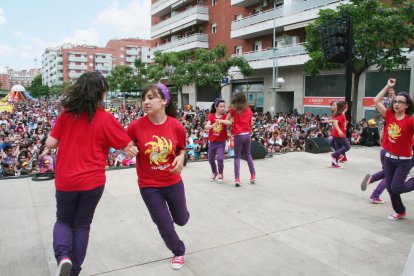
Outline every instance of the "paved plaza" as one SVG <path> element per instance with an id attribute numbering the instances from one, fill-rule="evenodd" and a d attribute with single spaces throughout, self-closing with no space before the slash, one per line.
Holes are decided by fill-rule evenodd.
<path id="1" fill-rule="evenodd" d="M 91 231 L 90 242 L 82 275 L 109 275 L 113 276 L 146 275 L 303 275 L 332 276 L 337 275 L 388 276 L 401 275 L 414 238 L 414 194 L 402 195 L 407 208 L 407 219 L 392 222 L 385 219 L 392 211 L 388 194 L 384 193 L 385 204 L 379 205 L 371 204 L 368 198 L 374 187 L 369 186 L 366 192 L 360 191 L 360 183 L 365 174 L 380 169 L 379 148 L 367 148 L 355 147 L 348 154 L 349 162 L 340 169 L 330 168 L 330 153 L 316 154 L 302 152 L 285 154 L 255 161 L 258 182 L 254 185 L 248 183 L 249 175 L 246 162 L 242 161 L 242 188 L 235 188 L 233 181 L 233 159 L 225 161 L 224 183 L 209 182 L 210 171 L 208 162 L 189 163 L 183 172 L 188 206 L 191 216 L 187 226 L 175 228 L 187 247 L 185 267 L 178 271 L 173 271 L 169 265 L 171 254 L 164 244 L 139 194 L 134 168 L 107 172 L 108 181 L 104 195 L 97 209 Z M 8 276 L 39 275 L 54 275 L 56 268 L 52 247 L 52 232 L 55 216 L 54 181 L 34 182 L 27 178 L 0 181 L 0 274 Z"/>

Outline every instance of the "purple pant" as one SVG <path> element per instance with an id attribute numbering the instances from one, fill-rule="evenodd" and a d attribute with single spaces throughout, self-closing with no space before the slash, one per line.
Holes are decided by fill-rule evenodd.
<path id="1" fill-rule="evenodd" d="M 234 168 L 235 178 L 239 178 L 240 176 L 240 162 L 242 150 L 246 155 L 246 159 L 248 164 L 249 170 L 251 174 L 255 174 L 255 169 L 253 161 L 251 154 L 251 136 L 248 134 L 244 135 L 238 135 L 234 136 L 234 150 L 235 154 L 234 159 Z"/>
<path id="2" fill-rule="evenodd" d="M 187 209 L 183 182 L 181 181 L 174 185 L 161 188 L 155 188 L 149 187 L 140 189 L 141 195 L 147 207 L 153 221 L 157 225 L 159 232 L 165 243 L 168 249 L 170 249 L 175 256 L 183 256 L 185 253 L 185 245 L 179 238 L 174 227 L 174 223 L 180 226 L 184 225 L 188 222 L 190 214 Z"/>
<path id="3" fill-rule="evenodd" d="M 350 145 L 348 139 L 345 137 L 333 137 L 333 142 L 336 148 L 334 153 L 331 155 L 337 159 L 338 159 L 340 155 L 342 155 L 350 149 Z"/>
<path id="4" fill-rule="evenodd" d="M 384 160 L 386 151 L 383 149 L 381 149 L 380 154 L 380 158 L 382 166 L 382 170 L 378 172 L 371 175 L 371 183 L 381 180 L 379 184 L 378 184 L 376 188 L 372 193 L 370 197 L 372 199 L 374 199 L 379 198 L 383 191 L 385 190 L 386 186 L 386 182 L 384 168 Z"/>
<path id="5" fill-rule="evenodd" d="M 95 189 L 87 191 L 69 192 L 56 191 L 57 213 L 56 211 L 57 220 L 54 227 L 53 238 L 53 247 L 58 264 L 63 257 L 69 257 L 73 263 L 71 274 L 72 276 L 80 274 L 81 266 L 85 258 L 89 239 L 90 226 L 92 222 L 96 207 L 99 202 L 104 190 L 104 185 Z"/>
<path id="6" fill-rule="evenodd" d="M 209 146 L 208 157 L 208 158 L 211 168 L 213 174 L 218 172 L 220 174 L 223 174 L 224 164 L 223 160 L 224 158 L 225 145 L 226 141 L 221 141 L 223 142 L 210 142 Z M 215 159 L 217 159 L 217 166 L 216 167 Z M 217 167 L 218 165 L 218 170 L 217 172 Z"/>
<path id="7" fill-rule="evenodd" d="M 405 181 L 408 174 L 412 166 L 412 159 L 394 159 L 385 157 L 384 162 L 384 167 L 386 182 L 386 186 L 388 191 L 390 195 L 391 201 L 393 208 L 396 213 L 401 213 L 405 212 L 405 207 L 402 202 L 400 194 L 409 192 L 414 190 L 414 179 L 412 179 Z"/>

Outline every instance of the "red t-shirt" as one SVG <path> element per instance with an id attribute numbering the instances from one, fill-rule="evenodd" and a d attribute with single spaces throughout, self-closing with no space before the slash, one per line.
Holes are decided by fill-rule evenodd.
<path id="1" fill-rule="evenodd" d="M 343 113 L 333 118 L 333 120 L 337 120 L 339 128 L 345 136 L 346 133 L 346 118 L 344 114 Z M 340 136 L 338 132 L 335 127 L 333 127 L 331 135 L 332 135 L 332 137 L 341 138 L 345 137 L 344 136 Z"/>
<path id="2" fill-rule="evenodd" d="M 412 141 L 414 133 L 414 121 L 413 116 L 405 115 L 403 119 L 399 120 L 396 119 L 394 114 L 391 110 L 387 109 L 385 117 L 385 126 L 386 132 L 384 133 L 386 136 L 383 140 L 383 148 L 392 154 L 400 156 L 408 157 L 412 156 Z"/>
<path id="3" fill-rule="evenodd" d="M 215 127 L 209 130 L 209 141 L 212 142 L 221 142 L 227 140 L 228 136 L 227 135 L 227 127 L 223 124 L 217 124 Z M 216 114 L 214 113 L 210 113 L 207 119 L 212 124 L 214 124 L 215 123 L 217 119 L 225 119 L 226 115 L 224 113 L 220 118 L 216 118 Z"/>
<path id="4" fill-rule="evenodd" d="M 137 145 L 139 152 L 136 159 L 136 168 L 138 176 L 138 184 L 140 188 L 151 187 L 155 187 L 159 188 L 173 185 L 181 181 L 181 174 L 172 174 L 169 170 L 173 169 L 172 163 L 180 151 L 185 149 L 186 143 L 185 130 L 181 122 L 167 115 L 167 119 L 162 125 L 156 125 L 149 120 L 148 115 L 132 122 L 128 127 L 127 132 L 131 138 Z"/>
<path id="5" fill-rule="evenodd" d="M 231 107 L 229 110 L 230 115 L 231 114 L 234 119 L 234 124 L 232 128 L 231 127 L 231 132 L 233 135 L 237 135 L 243 133 L 251 133 L 251 129 L 252 119 L 253 112 L 251 111 L 250 107 L 247 107 L 242 113 L 238 114 L 237 113 L 235 109 L 234 111 Z"/>
<path id="6" fill-rule="evenodd" d="M 102 108 L 98 108 L 91 122 L 88 121 L 88 114 L 85 113 L 77 117 L 73 114 L 68 112 L 64 112 L 58 117 L 55 125 L 50 135 L 59 141 L 59 145 L 55 170 L 55 183 L 57 191 L 84 191 L 96 188 L 105 184 L 106 180 L 105 171 L 106 162 L 110 147 L 120 149 L 126 146 L 131 140 L 119 122 L 115 119 L 113 115 L 107 112 Z"/>

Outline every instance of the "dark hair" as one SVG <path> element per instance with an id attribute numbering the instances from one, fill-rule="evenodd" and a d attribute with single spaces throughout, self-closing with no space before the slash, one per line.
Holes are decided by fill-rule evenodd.
<path id="1" fill-rule="evenodd" d="M 334 112 L 333 116 L 336 117 L 342 114 L 343 112 L 346 108 L 346 101 L 338 101 L 337 104 L 337 109 L 335 113 Z"/>
<path id="2" fill-rule="evenodd" d="M 104 98 L 104 94 L 108 91 L 109 87 L 103 75 L 99 72 L 86 72 L 81 75 L 74 84 L 66 90 L 61 101 L 61 103 L 64 108 L 66 112 L 72 113 L 76 115 L 79 115 L 85 112 L 88 112 L 89 121 L 91 121 L 97 109 L 100 105 Z"/>
<path id="3" fill-rule="evenodd" d="M 407 106 L 407 109 L 405 110 L 405 114 L 412 115 L 414 111 L 413 103 L 408 93 L 404 91 L 402 91 L 395 95 L 394 101 L 397 96 L 401 96 L 405 97 Z M 390 109 L 394 114 L 395 112 L 393 103 L 390 108 Z"/>
<path id="4" fill-rule="evenodd" d="M 210 113 L 216 113 L 216 109 L 219 105 L 221 103 L 225 103 L 225 101 L 224 100 L 220 98 L 216 98 L 214 101 L 214 103 L 212 105 Z"/>
<path id="5" fill-rule="evenodd" d="M 150 92 L 154 93 L 162 99 L 165 100 L 167 100 L 164 94 L 161 89 L 156 85 L 148 85 L 143 91 L 142 99 L 144 99 L 147 93 Z M 167 105 L 166 104 L 165 110 L 166 114 L 171 117 L 176 118 L 178 117 L 178 114 L 175 106 L 172 100 L 171 99 Z"/>

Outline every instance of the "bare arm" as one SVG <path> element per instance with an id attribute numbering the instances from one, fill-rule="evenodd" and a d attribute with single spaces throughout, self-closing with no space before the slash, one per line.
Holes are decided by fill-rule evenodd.
<path id="1" fill-rule="evenodd" d="M 386 112 L 386 108 L 382 102 L 383 98 L 388 91 L 389 88 L 394 87 L 395 83 L 395 79 L 390 78 L 388 81 L 386 86 L 378 93 L 374 99 L 374 102 L 379 113 L 383 116 L 385 116 Z"/>
<path id="2" fill-rule="evenodd" d="M 59 141 L 50 135 L 49 135 L 46 140 L 46 143 L 45 144 L 48 149 L 56 149 L 58 147 L 59 143 Z"/>
<path id="3" fill-rule="evenodd" d="M 228 113 L 225 120 L 217 120 L 217 122 L 221 123 L 228 126 L 230 126 L 234 123 L 232 122 L 233 116 L 229 113 Z"/>

